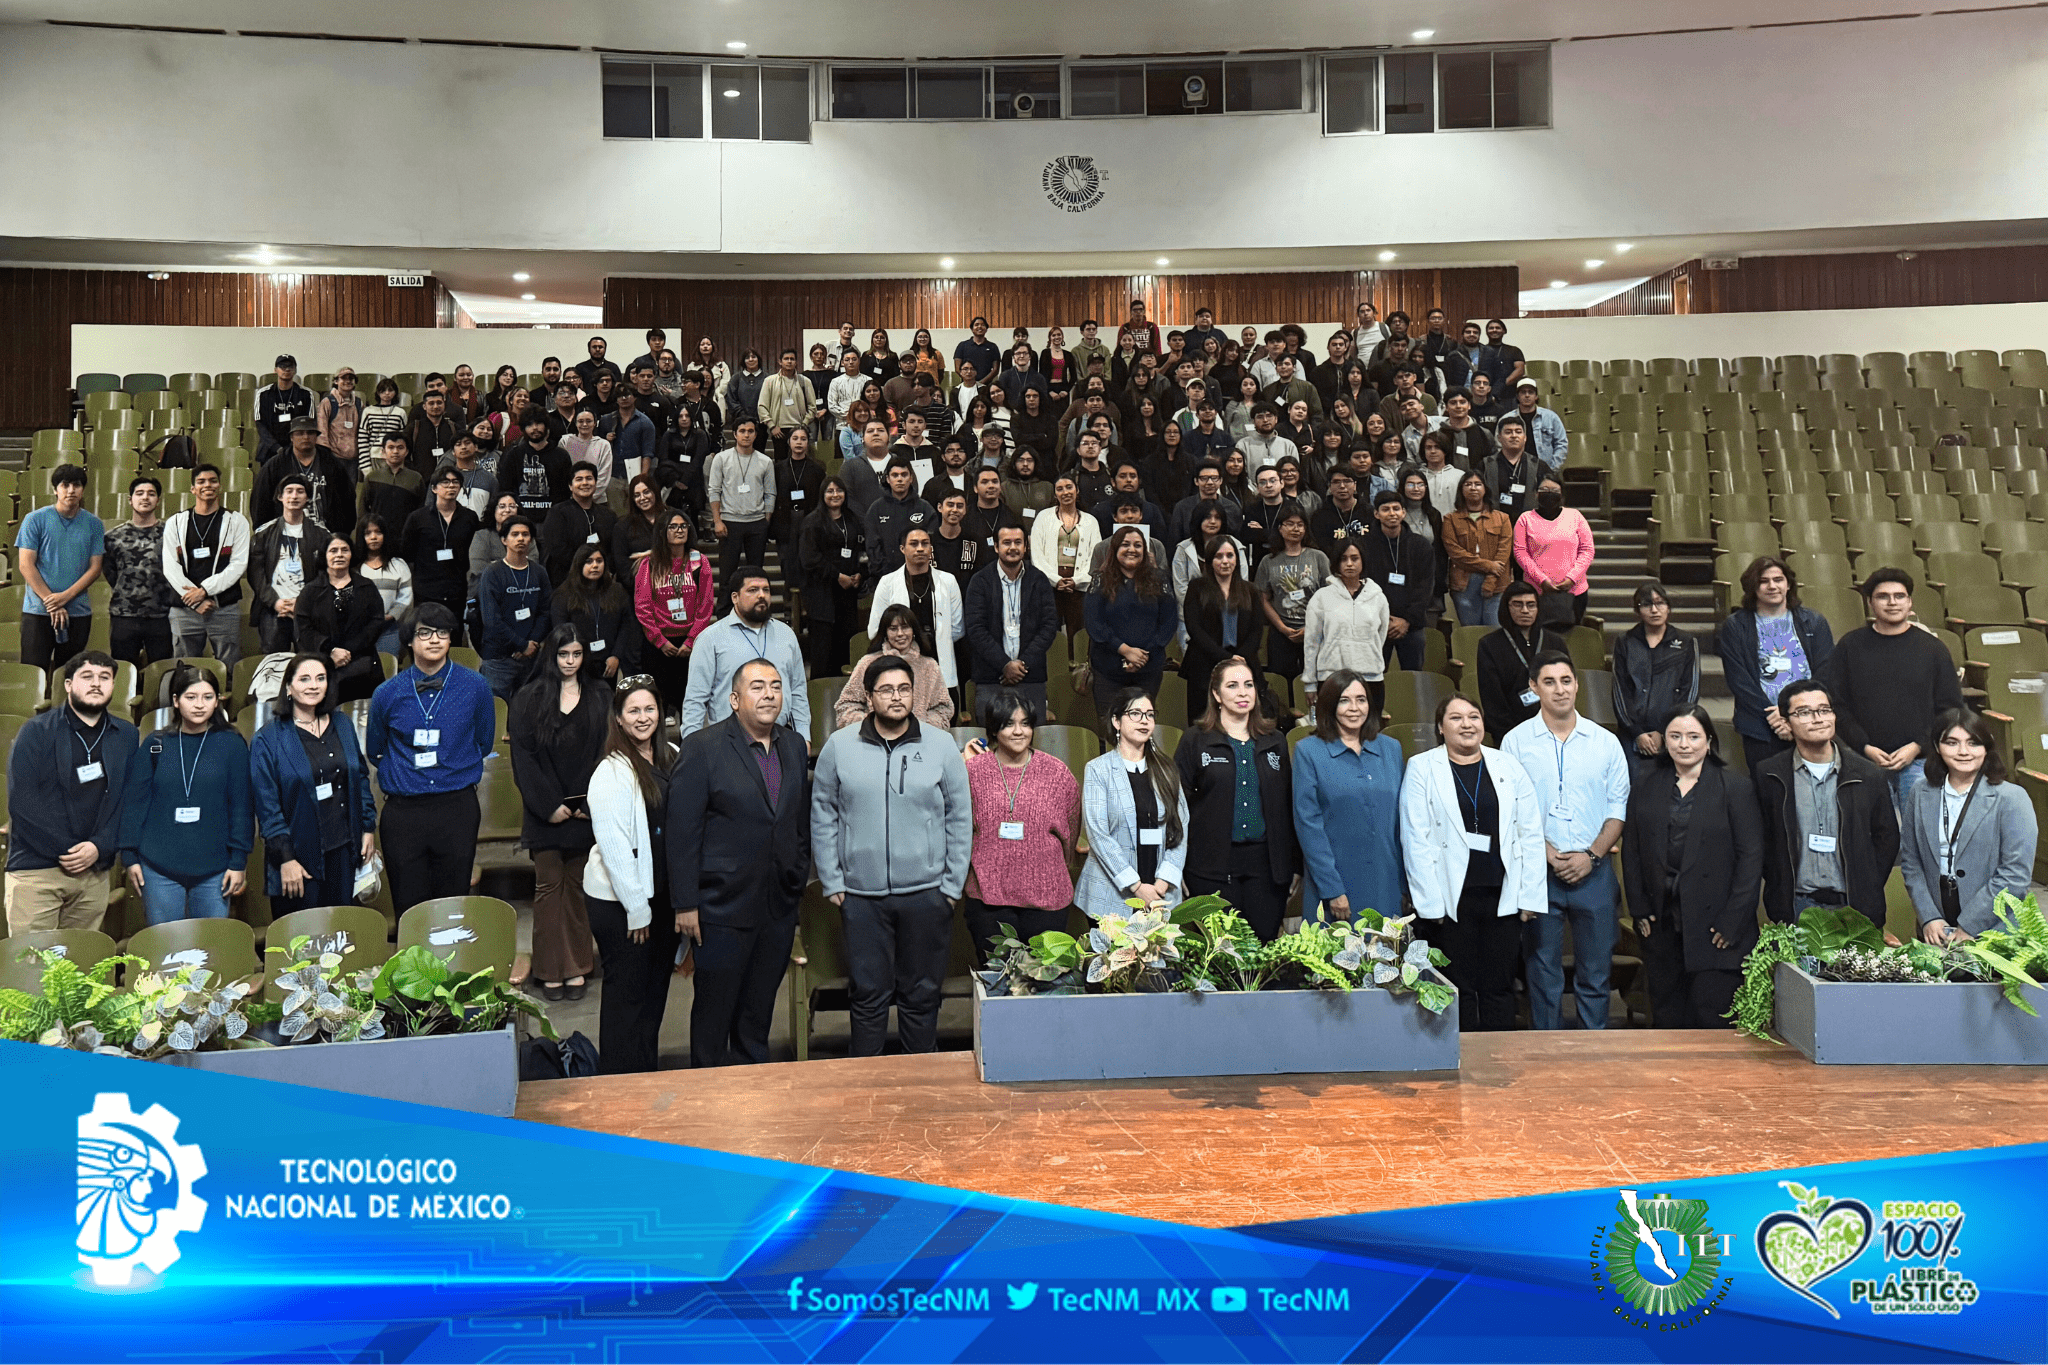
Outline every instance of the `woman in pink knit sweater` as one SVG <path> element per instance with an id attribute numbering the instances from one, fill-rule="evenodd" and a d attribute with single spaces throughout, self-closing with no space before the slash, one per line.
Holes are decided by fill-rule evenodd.
<path id="1" fill-rule="evenodd" d="M 973 844 L 962 909 L 980 963 L 985 962 L 999 925 L 1009 925 L 1025 943 L 1038 934 L 1065 929 L 1074 890 L 1075 847 L 1081 826 L 1079 783 L 1064 761 L 1032 746 L 1038 717 L 1030 704 L 1011 688 L 993 690 L 982 709 L 987 739 L 968 744 L 967 767 L 974 824 Z"/>
<path id="2" fill-rule="evenodd" d="M 1582 513 L 1563 505 L 1562 484 L 1552 475 L 1545 475 L 1538 486 L 1535 509 L 1516 519 L 1513 535 L 1513 556 L 1525 579 L 1537 588 L 1542 597 L 1541 625 L 1566 627 L 1576 625 L 1583 616 L 1588 588 L 1587 575 L 1595 555 L 1594 537 Z M 1561 607 L 1569 600 L 1569 612 Z"/>

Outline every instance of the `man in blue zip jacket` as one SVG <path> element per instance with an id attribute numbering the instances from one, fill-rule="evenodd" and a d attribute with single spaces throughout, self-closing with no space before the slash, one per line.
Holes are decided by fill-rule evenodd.
<path id="1" fill-rule="evenodd" d="M 475 790 L 495 740 L 495 716 L 490 688 L 481 675 L 448 659 L 456 623 L 453 613 L 437 602 L 421 604 L 412 615 L 412 664 L 378 687 L 371 700 L 365 751 L 386 797 L 380 830 L 394 907 L 400 913 L 425 900 L 468 894 L 481 812 Z"/>
<path id="2" fill-rule="evenodd" d="M 533 523 L 522 515 L 511 517 L 499 531 L 505 545 L 505 557 L 483 570 L 475 590 L 483 628 L 479 648 L 484 673 L 493 694 L 509 702 L 523 681 L 550 627 L 551 586 L 546 568 L 531 559 L 536 539 Z"/>
<path id="3" fill-rule="evenodd" d="M 87 650 L 71 660 L 65 678 L 65 703 L 29 719 L 17 734 L 8 761 L 9 848 L 6 866 L 5 908 L 10 935 L 48 929 L 99 929 L 109 900 L 108 872 L 118 851 L 120 818 L 127 766 L 138 747 L 137 728 L 109 711 L 115 675 L 115 660 L 99 650 Z"/>

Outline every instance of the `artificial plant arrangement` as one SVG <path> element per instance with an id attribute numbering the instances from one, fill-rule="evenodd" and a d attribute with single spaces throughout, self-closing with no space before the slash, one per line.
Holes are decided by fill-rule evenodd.
<path id="1" fill-rule="evenodd" d="M 206 967 L 182 966 L 169 973 L 151 971 L 145 958 L 115 954 L 83 970 L 59 950 L 31 949 L 44 965 L 41 997 L 17 990 L 0 990 L 0 1038 L 77 1050 L 149 1059 L 225 1045 L 244 1038 L 251 1024 L 246 1008 L 263 981 L 260 974 L 228 981 Z M 124 965 L 140 971 L 132 985 L 124 989 L 111 984 L 113 973 Z"/>
<path id="2" fill-rule="evenodd" d="M 1455 1000 L 1455 992 L 1425 970 L 1446 965 L 1448 958 L 1413 936 L 1412 916 L 1393 919 L 1363 908 L 1350 922 L 1305 922 L 1298 931 L 1265 944 L 1226 900 L 1214 895 L 1192 898 L 1171 909 L 1129 900 L 1130 916 L 1104 915 L 1083 938 L 1051 931 L 1024 942 L 1005 924 L 981 979 L 991 995 L 1011 995 L 1185 991 L 1197 994 L 1231 991 L 1379 988 L 1413 995 L 1420 1006 L 1440 1015 Z"/>
<path id="3" fill-rule="evenodd" d="M 1796 924 L 1769 924 L 1760 931 L 1758 943 L 1745 960 L 1742 979 L 1728 1016 L 1738 1030 L 1760 1039 L 1776 1042 L 1770 1031 L 1775 1013 L 1775 967 L 1784 961 L 1823 981 L 1907 984 L 1958 982 L 1997 982 L 2009 1002 L 2033 1016 L 2038 1012 L 2026 997 L 2028 988 L 2039 990 L 2048 974 L 2048 924 L 2031 892 L 2024 900 L 2002 891 L 1993 906 L 2001 927 L 1941 948 L 1919 940 L 1897 943 L 1854 907 L 1808 908 Z"/>

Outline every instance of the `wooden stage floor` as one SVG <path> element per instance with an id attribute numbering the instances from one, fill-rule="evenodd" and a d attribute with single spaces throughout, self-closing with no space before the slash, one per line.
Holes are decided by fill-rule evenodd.
<path id="1" fill-rule="evenodd" d="M 2029 1068 L 1821 1067 L 1792 1050 L 1721 1032 L 1624 1031 L 1465 1035 L 1462 1071 L 1413 1079 L 1315 1075 L 1114 1082 L 982 1085 L 969 1052 L 807 1062 L 523 1084 L 516 1116 L 522 1119 L 1189 1224 L 1229 1226 L 1615 1185 L 1654 1185 L 1717 1174 L 2048 1140 L 2048 1078 Z"/>

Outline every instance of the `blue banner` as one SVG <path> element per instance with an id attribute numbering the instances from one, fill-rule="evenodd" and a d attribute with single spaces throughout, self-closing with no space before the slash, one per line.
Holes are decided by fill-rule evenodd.
<path id="1" fill-rule="evenodd" d="M 11 1107 L 0 1148 L 0 1358 L 10 1361 L 279 1359 L 737 1361 L 1924 1360 L 2048 1358 L 2048 1266 L 2040 1220 L 2048 1185 L 2048 1148 L 2040 1144 L 1213 1231 L 19 1044 L 0 1044 L 0 1072 Z"/>

